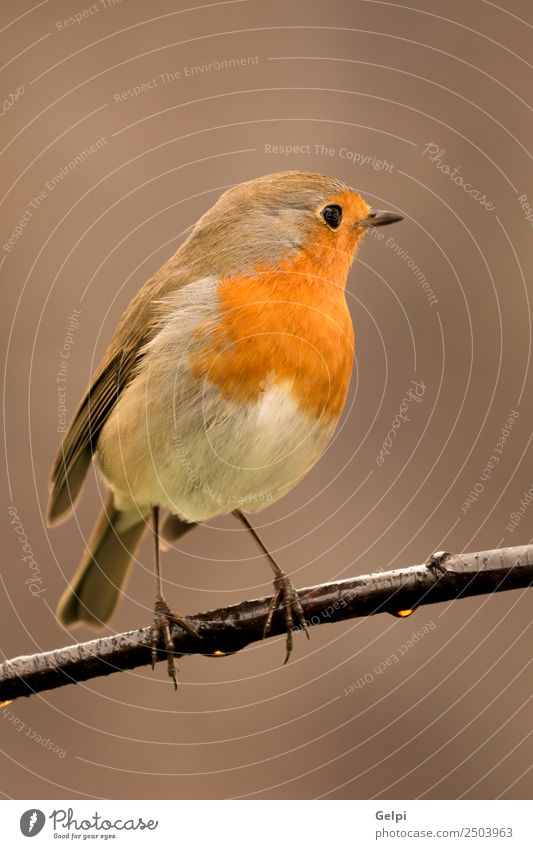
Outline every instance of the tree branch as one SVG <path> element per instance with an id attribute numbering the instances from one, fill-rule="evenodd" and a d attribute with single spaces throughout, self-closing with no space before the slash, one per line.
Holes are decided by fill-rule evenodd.
<path id="1" fill-rule="evenodd" d="M 456 555 L 439 553 L 430 557 L 426 564 L 372 574 L 298 590 L 308 625 L 316 625 L 387 612 L 395 614 L 411 610 L 422 604 L 430 604 L 489 593 L 528 587 L 533 584 L 533 545 Z M 15 658 L 0 665 L 0 703 L 23 696 L 150 664 L 150 626 L 43 653 Z M 194 654 L 217 655 L 233 653 L 262 638 L 263 627 L 271 601 L 270 597 L 246 602 L 189 617 L 201 636 L 200 642 L 189 635 L 179 626 L 174 625 L 172 634 L 176 655 Z M 282 611 L 276 611 L 269 636 L 285 634 L 285 625 Z M 165 659 L 165 652 L 160 650 L 159 660 Z"/>

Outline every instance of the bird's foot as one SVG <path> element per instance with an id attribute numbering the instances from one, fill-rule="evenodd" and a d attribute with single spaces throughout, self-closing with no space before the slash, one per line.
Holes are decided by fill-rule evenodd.
<path id="1" fill-rule="evenodd" d="M 154 669 L 157 660 L 160 641 L 163 639 L 164 645 L 167 655 L 167 668 L 169 676 L 172 680 L 176 691 L 177 687 L 176 667 L 174 657 L 174 645 L 171 633 L 171 627 L 174 623 L 179 625 L 192 636 L 198 639 L 200 638 L 196 629 L 185 617 L 171 611 L 166 602 L 162 597 L 157 597 L 155 603 L 154 616 L 151 633 L 151 651 L 152 669 Z"/>
<path id="2" fill-rule="evenodd" d="M 284 663 L 285 665 L 288 661 L 293 648 L 293 630 L 296 621 L 297 626 L 304 630 L 309 640 L 309 635 L 302 606 L 297 593 L 289 577 L 280 570 L 280 574 L 274 579 L 275 594 L 272 600 L 263 631 L 263 638 L 267 637 L 270 631 L 274 614 L 281 602 L 284 613 L 286 626 L 286 652 Z"/>

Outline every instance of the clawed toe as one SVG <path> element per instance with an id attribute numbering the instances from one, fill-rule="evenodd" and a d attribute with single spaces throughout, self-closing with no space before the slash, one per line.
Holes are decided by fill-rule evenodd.
<path id="1" fill-rule="evenodd" d="M 286 626 L 286 652 L 283 664 L 287 663 L 293 648 L 293 630 L 296 620 L 296 625 L 305 631 L 309 640 L 309 635 L 302 606 L 297 593 L 289 577 L 282 573 L 274 579 L 275 594 L 272 600 L 265 624 L 263 634 L 263 638 L 267 637 L 270 631 L 274 614 L 281 602 L 284 613 Z"/>
<path id="2" fill-rule="evenodd" d="M 174 645 L 171 633 L 171 628 L 173 624 L 178 624 L 186 630 L 193 637 L 200 639 L 199 635 L 195 627 L 186 619 L 180 615 L 171 611 L 164 599 L 158 598 L 155 604 L 151 638 L 151 653 L 152 669 L 154 669 L 158 658 L 159 645 L 162 639 L 167 655 L 167 671 L 174 684 L 174 689 L 177 690 L 177 683 L 176 666 L 174 658 Z"/>
<path id="3" fill-rule="evenodd" d="M 161 598 L 156 601 L 154 612 L 154 618 L 152 626 L 151 653 L 152 669 L 154 669 L 158 656 L 159 645 L 162 638 L 167 654 L 167 668 L 169 677 L 173 680 L 174 688 L 177 691 L 177 684 L 176 667 L 174 659 L 174 646 L 171 634 L 171 612 L 167 605 Z"/>

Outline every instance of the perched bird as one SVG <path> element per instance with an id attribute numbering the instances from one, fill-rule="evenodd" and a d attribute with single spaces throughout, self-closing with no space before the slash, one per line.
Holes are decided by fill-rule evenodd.
<path id="1" fill-rule="evenodd" d="M 232 187 L 202 216 L 178 251 L 141 289 L 126 310 L 88 390 L 70 424 L 53 467 L 48 522 L 55 525 L 72 510 L 94 453 L 109 493 L 75 577 L 59 602 L 58 617 L 67 625 L 83 622 L 98 626 L 107 621 L 114 610 L 133 555 L 151 519 L 155 538 L 156 603 L 152 631 L 152 659 L 154 663 L 161 637 L 168 651 L 168 672 L 176 683 L 169 624 L 177 622 L 194 634 L 193 624 L 170 610 L 163 597 L 159 561 L 159 509 L 169 511 L 161 536 L 175 540 L 194 524 L 232 511 L 254 535 L 273 569 L 275 594 L 264 632 L 268 633 L 275 609 L 282 603 L 287 627 L 287 659 L 292 647 L 292 630 L 295 620 L 304 625 L 303 611 L 291 582 L 267 551 L 245 515 L 265 508 L 293 488 L 322 455 L 342 414 L 353 365 L 354 333 L 345 298 L 345 283 L 357 246 L 368 228 L 399 221 L 403 216 L 392 212 L 373 212 L 363 198 L 341 181 L 319 174 L 291 171 L 268 175 Z"/>

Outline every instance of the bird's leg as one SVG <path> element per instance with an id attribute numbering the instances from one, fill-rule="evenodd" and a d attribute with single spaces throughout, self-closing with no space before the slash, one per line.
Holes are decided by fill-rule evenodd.
<path id="1" fill-rule="evenodd" d="M 176 622 L 195 638 L 199 638 L 198 632 L 184 617 L 171 611 L 163 595 L 160 562 L 159 527 L 159 507 L 155 505 L 152 509 L 153 530 L 155 547 L 155 590 L 156 594 L 151 637 L 151 650 L 152 670 L 157 660 L 159 644 L 162 636 L 167 654 L 167 664 L 168 674 L 174 684 L 174 689 L 177 689 L 176 667 L 174 659 L 174 645 L 171 634 L 171 625 Z"/>
<path id="2" fill-rule="evenodd" d="M 304 630 L 309 640 L 309 635 L 302 606 L 296 591 L 290 579 L 278 565 L 265 546 L 251 524 L 241 511 L 236 510 L 234 514 L 242 523 L 251 534 L 267 560 L 275 576 L 273 583 L 275 591 L 265 623 L 263 637 L 267 637 L 271 627 L 274 614 L 281 601 L 285 616 L 286 630 L 286 652 L 284 664 L 288 662 L 293 646 L 293 639 L 292 632 L 295 621 Z"/>

